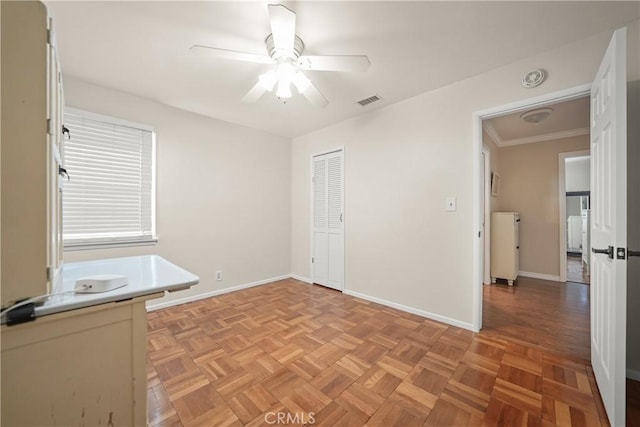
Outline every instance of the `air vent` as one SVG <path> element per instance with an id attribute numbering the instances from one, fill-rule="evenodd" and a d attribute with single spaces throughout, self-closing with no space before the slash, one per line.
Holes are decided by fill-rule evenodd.
<path id="1" fill-rule="evenodd" d="M 357 102 L 362 106 L 363 107 L 364 107 L 368 105 L 381 100 L 381 98 L 377 95 L 373 95 L 373 96 L 363 99 Z"/>

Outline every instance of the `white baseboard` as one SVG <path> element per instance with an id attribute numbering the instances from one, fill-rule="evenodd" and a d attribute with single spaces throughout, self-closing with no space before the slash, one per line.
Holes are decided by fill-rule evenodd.
<path id="1" fill-rule="evenodd" d="M 631 369 L 628 368 L 626 371 L 626 377 L 637 381 L 640 381 L 640 371 Z"/>
<path id="2" fill-rule="evenodd" d="M 432 313 L 379 298 L 346 289 L 344 289 L 342 293 L 390 307 L 403 311 L 448 324 L 454 326 L 469 330 L 474 331 L 473 325 L 470 323 L 463 322 L 443 316 Z"/>
<path id="3" fill-rule="evenodd" d="M 219 289 L 195 295 L 193 295 L 183 298 L 161 302 L 148 304 L 146 307 L 147 312 L 183 304 L 228 293 L 273 282 L 286 279 L 293 277 L 294 276 L 290 274 L 280 276 L 266 279 L 227 288 Z"/>
<path id="4" fill-rule="evenodd" d="M 311 279 L 301 276 L 294 274 L 290 274 L 289 277 L 306 283 L 310 284 L 312 283 Z"/>
<path id="5" fill-rule="evenodd" d="M 293 274 L 288 274 L 227 288 L 210 291 L 178 299 L 149 304 L 146 308 L 148 312 L 183 304 L 228 293 L 240 290 L 262 285 L 285 279 L 292 278 L 307 283 L 312 283 L 310 279 L 305 277 Z M 473 331 L 473 325 L 469 323 L 463 322 L 443 316 L 393 302 L 346 289 L 342 293 L 352 296 L 410 313 L 441 322 Z"/>
<path id="6" fill-rule="evenodd" d="M 540 273 L 531 272 L 523 271 L 519 271 L 519 276 L 538 279 L 551 281 L 560 282 L 560 276 L 558 275 L 552 275 Z"/>

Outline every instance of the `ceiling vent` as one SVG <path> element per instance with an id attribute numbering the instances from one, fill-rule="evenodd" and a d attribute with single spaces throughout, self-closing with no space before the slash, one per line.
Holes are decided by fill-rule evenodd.
<path id="1" fill-rule="evenodd" d="M 535 69 L 530 71 L 523 77 L 522 82 L 523 87 L 528 88 L 534 88 L 542 84 L 546 76 L 544 69 Z"/>
<path id="2" fill-rule="evenodd" d="M 382 99 L 377 95 L 373 95 L 373 96 L 363 99 L 357 102 L 359 104 L 363 107 L 364 107 L 370 104 L 380 101 Z"/>

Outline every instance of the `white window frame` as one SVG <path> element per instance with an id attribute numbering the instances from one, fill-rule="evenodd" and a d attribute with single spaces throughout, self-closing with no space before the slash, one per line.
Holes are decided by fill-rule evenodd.
<path id="1" fill-rule="evenodd" d="M 134 128 L 151 132 L 152 143 L 151 164 L 151 225 L 152 233 L 151 237 L 144 239 L 120 237 L 122 238 L 96 238 L 89 241 L 75 242 L 69 242 L 64 239 L 64 227 L 62 231 L 64 250 L 69 251 L 109 248 L 141 246 L 155 245 L 158 241 L 156 226 L 156 199 L 157 173 L 156 133 L 154 127 L 146 124 L 143 124 L 71 107 L 65 107 L 63 112 L 77 115 L 86 118 L 107 123 Z M 63 204 L 64 202 L 64 188 L 63 190 Z"/>

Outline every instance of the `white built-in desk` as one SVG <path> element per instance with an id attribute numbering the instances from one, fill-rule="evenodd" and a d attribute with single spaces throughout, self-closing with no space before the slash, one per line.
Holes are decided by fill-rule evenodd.
<path id="1" fill-rule="evenodd" d="M 2 426 L 86 425 L 145 426 L 147 417 L 146 392 L 146 321 L 145 301 L 163 296 L 164 292 L 185 289 L 198 283 L 198 277 L 160 257 L 151 255 L 64 264 L 55 292 L 73 291 L 77 278 L 95 275 L 115 274 L 128 276 L 128 286 L 97 294 L 66 294 L 53 297 L 35 310 L 37 317 L 35 321 L 11 326 L 2 325 L 1 333 L 2 357 Z"/>

